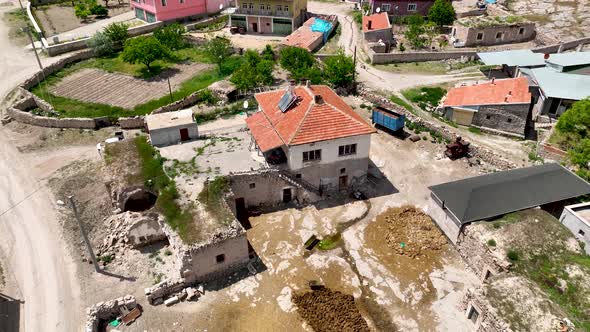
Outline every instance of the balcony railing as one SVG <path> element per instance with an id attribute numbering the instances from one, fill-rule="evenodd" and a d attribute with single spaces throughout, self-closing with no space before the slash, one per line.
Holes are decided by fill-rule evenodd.
<path id="1" fill-rule="evenodd" d="M 235 13 L 236 14 L 252 15 L 263 16 L 287 17 L 291 17 L 292 16 L 291 12 L 287 11 L 265 10 L 252 9 L 240 8 L 236 8 Z"/>

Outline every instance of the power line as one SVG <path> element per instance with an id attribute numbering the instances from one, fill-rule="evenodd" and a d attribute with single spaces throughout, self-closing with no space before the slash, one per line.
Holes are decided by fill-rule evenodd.
<path id="1" fill-rule="evenodd" d="M 1 213 L 0 212 L 0 217 L 7 213 L 19 205 L 26 200 L 31 196 L 41 189 L 43 188 L 41 187 L 39 187 L 27 195 L 19 201 L 11 206 L 7 209 Z"/>

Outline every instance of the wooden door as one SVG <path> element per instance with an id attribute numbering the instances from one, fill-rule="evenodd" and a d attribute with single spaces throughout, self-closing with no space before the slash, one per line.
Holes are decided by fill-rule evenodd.
<path id="1" fill-rule="evenodd" d="M 339 177 L 339 190 L 343 190 L 347 189 L 348 185 L 348 176 L 344 175 Z"/>
<path id="2" fill-rule="evenodd" d="M 181 141 L 185 141 L 190 139 L 189 138 L 188 128 L 184 128 L 180 129 L 180 135 Z"/>
<path id="3" fill-rule="evenodd" d="M 258 24 L 256 23 L 252 23 L 252 28 L 253 32 L 258 32 Z"/>
<path id="4" fill-rule="evenodd" d="M 283 202 L 285 203 L 289 203 L 292 199 L 292 195 L 291 188 L 285 188 L 287 189 L 283 189 Z"/>

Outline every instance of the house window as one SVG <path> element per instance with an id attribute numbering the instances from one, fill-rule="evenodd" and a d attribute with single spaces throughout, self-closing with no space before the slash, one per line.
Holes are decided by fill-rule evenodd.
<path id="1" fill-rule="evenodd" d="M 484 35 L 483 32 L 478 32 L 477 35 L 476 39 L 479 41 L 483 40 Z"/>
<path id="2" fill-rule="evenodd" d="M 266 10 L 269 11 L 271 10 L 271 5 L 269 4 L 266 5 Z"/>
<path id="3" fill-rule="evenodd" d="M 475 324 L 476 324 L 479 316 L 479 312 L 475 309 L 472 305 L 467 318 L 473 322 Z"/>
<path id="4" fill-rule="evenodd" d="M 301 179 L 302 178 L 302 174 L 300 173 L 298 173 L 294 176 L 298 179 Z"/>
<path id="5" fill-rule="evenodd" d="M 256 184 L 254 183 L 250 183 L 249 186 L 250 189 L 254 189 L 256 186 Z"/>
<path id="6" fill-rule="evenodd" d="M 253 10 L 254 8 L 254 4 L 252 3 L 249 4 L 249 9 Z"/>
<path id="7" fill-rule="evenodd" d="M 321 149 L 319 150 L 315 150 L 307 151 L 303 152 L 303 160 L 304 162 L 311 161 L 317 161 L 321 160 Z"/>
<path id="8" fill-rule="evenodd" d="M 382 11 L 385 12 L 389 12 L 391 8 L 391 4 L 382 4 L 381 7 Z"/>
<path id="9" fill-rule="evenodd" d="M 164 8 L 167 4 L 167 0 L 161 0 L 161 3 Z"/>
<path id="10" fill-rule="evenodd" d="M 260 4 L 260 10 L 264 11 L 266 7 L 264 4 Z"/>
<path id="11" fill-rule="evenodd" d="M 417 11 L 417 4 L 408 4 L 408 11 L 412 12 L 413 11 Z"/>
<path id="12" fill-rule="evenodd" d="M 219 254 L 221 255 L 217 255 L 216 258 L 216 262 L 219 263 L 223 263 L 225 260 L 225 255 L 223 254 Z"/>
<path id="13" fill-rule="evenodd" d="M 342 174 L 346 173 L 346 168 L 341 168 L 340 170 L 340 174 Z"/>
<path id="14" fill-rule="evenodd" d="M 506 122 L 511 123 L 512 121 L 512 119 L 510 118 L 506 120 L 508 121 Z"/>
<path id="15" fill-rule="evenodd" d="M 585 232 L 584 231 L 580 229 L 578 232 L 579 235 L 584 236 L 585 236 Z"/>
<path id="16" fill-rule="evenodd" d="M 286 4 L 283 8 L 284 13 L 285 12 L 288 12 L 289 10 L 289 8 Z"/>
<path id="17" fill-rule="evenodd" d="M 502 39 L 503 37 L 503 32 L 498 32 L 496 35 L 496 39 Z"/>
<path id="18" fill-rule="evenodd" d="M 184 0 L 181 0 L 179 1 L 181 5 L 182 4 L 186 1 Z"/>
<path id="19" fill-rule="evenodd" d="M 276 5 L 276 11 L 282 11 L 282 6 L 280 5 Z"/>
<path id="20" fill-rule="evenodd" d="M 525 31 L 525 28 L 520 28 L 518 33 L 519 35 L 523 35 Z"/>
<path id="21" fill-rule="evenodd" d="M 344 156 L 357 154 L 356 153 L 357 144 L 349 144 L 351 145 L 347 145 L 339 146 L 339 156 Z"/>
<path id="22" fill-rule="evenodd" d="M 486 119 L 488 120 L 491 119 L 491 115 L 486 115 Z"/>
<path id="23" fill-rule="evenodd" d="M 248 4 L 247 3 L 243 3 L 242 7 L 243 9 L 247 9 L 248 8 Z"/>

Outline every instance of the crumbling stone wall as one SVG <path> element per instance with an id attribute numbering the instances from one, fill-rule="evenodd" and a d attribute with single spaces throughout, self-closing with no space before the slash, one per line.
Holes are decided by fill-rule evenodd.
<path id="1" fill-rule="evenodd" d="M 485 241 L 487 239 L 482 239 L 478 232 L 474 229 L 473 225 L 469 224 L 462 227 L 456 244 L 456 248 L 459 254 L 472 270 L 483 280 L 484 280 L 488 271 L 492 276 L 503 272 L 507 272 L 511 265 L 507 260 L 499 258 L 493 254 Z"/>
<path id="2" fill-rule="evenodd" d="M 468 289 L 464 296 L 458 304 L 459 309 L 464 312 L 466 317 L 473 306 L 476 309 L 479 315 L 477 322 L 474 325 L 476 332 L 508 332 L 513 331 L 501 318 L 497 316 L 495 311 L 485 296 L 484 289 L 482 286 L 477 288 L 472 288 Z"/>
<path id="3" fill-rule="evenodd" d="M 511 133 L 524 138 L 530 106 L 529 104 L 509 104 L 505 105 L 483 105 L 479 107 L 478 112 L 474 113 L 472 124 L 477 127 L 482 127 L 489 128 L 505 132 Z"/>
<path id="4" fill-rule="evenodd" d="M 140 129 L 145 127 L 145 118 L 142 116 L 135 116 L 137 117 L 133 117 L 119 118 L 118 120 L 119 124 L 122 129 Z"/>
<path id="5" fill-rule="evenodd" d="M 130 295 L 125 295 L 127 296 L 104 302 L 100 302 L 87 309 L 87 319 L 85 327 L 85 332 L 98 332 L 98 329 L 100 320 L 109 320 L 113 318 L 121 316 L 137 307 L 137 302 L 134 296 Z"/>
<path id="6" fill-rule="evenodd" d="M 514 43 L 519 43 L 529 41 L 535 38 L 536 34 L 535 23 L 521 23 L 510 25 L 502 25 L 479 27 L 471 27 L 463 26 L 458 23 L 453 28 L 455 32 L 454 36 L 461 42 L 465 42 L 465 47 L 486 46 Z M 503 33 L 503 38 L 497 39 L 496 37 L 497 33 Z M 483 33 L 483 38 L 480 40 L 476 39 L 479 33 Z M 519 34 L 521 28 L 523 33 Z"/>

